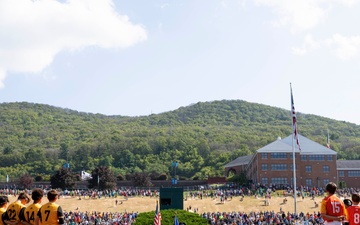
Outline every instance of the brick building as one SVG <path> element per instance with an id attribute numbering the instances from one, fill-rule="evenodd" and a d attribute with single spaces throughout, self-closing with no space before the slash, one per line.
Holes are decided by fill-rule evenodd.
<path id="1" fill-rule="evenodd" d="M 322 186 L 331 181 L 337 183 L 344 180 L 348 187 L 360 187 L 360 182 L 357 181 L 360 179 L 360 160 L 347 161 L 337 161 L 337 153 L 331 149 L 317 143 L 299 134 L 299 139 L 301 147 L 301 152 L 295 144 L 296 180 L 297 186 Z M 293 160 L 292 135 L 283 139 L 279 138 L 275 141 L 257 150 L 255 155 L 240 157 L 225 165 L 225 172 L 227 177 L 231 173 L 237 174 L 243 171 L 246 173 L 248 179 L 256 183 L 260 183 L 266 185 L 273 184 L 280 185 L 293 184 Z"/>
<path id="2" fill-rule="evenodd" d="M 338 179 L 339 183 L 340 181 L 344 181 L 346 183 L 347 187 L 360 187 L 360 160 L 338 160 L 337 163 Z"/>

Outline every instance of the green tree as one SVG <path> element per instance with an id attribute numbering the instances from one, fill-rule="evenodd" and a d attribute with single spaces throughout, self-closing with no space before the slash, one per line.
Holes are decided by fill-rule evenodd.
<path id="1" fill-rule="evenodd" d="M 76 178 L 75 176 L 69 168 L 61 168 L 54 174 L 50 177 L 50 182 L 52 187 L 55 188 L 65 189 L 69 188 L 74 188 L 74 187 L 76 183 Z"/>
<path id="2" fill-rule="evenodd" d="M 69 160 L 69 147 L 67 143 L 61 143 L 60 145 L 60 149 L 59 158 L 64 160 L 67 161 Z"/>
<path id="3" fill-rule="evenodd" d="M 26 173 L 20 177 L 20 185 L 23 186 L 24 189 L 28 189 L 32 187 L 33 183 L 33 180 L 31 176 L 27 173 Z"/>
<path id="4" fill-rule="evenodd" d="M 227 181 L 229 182 L 233 182 L 238 184 L 239 185 L 247 185 L 249 181 L 248 180 L 246 176 L 245 172 L 242 172 L 238 174 L 228 178 Z"/>
<path id="5" fill-rule="evenodd" d="M 100 167 L 96 167 L 91 173 L 92 178 L 88 180 L 88 187 L 91 188 L 95 188 L 100 190 L 111 189 L 115 189 L 116 185 L 116 177 L 115 177 L 113 172 L 111 171 L 109 167 L 105 166 L 98 166 Z"/>
<path id="6" fill-rule="evenodd" d="M 151 179 L 148 173 L 144 172 L 138 172 L 133 174 L 132 173 L 131 179 L 133 182 L 135 186 L 140 187 L 150 187 L 154 185 L 151 183 Z"/>

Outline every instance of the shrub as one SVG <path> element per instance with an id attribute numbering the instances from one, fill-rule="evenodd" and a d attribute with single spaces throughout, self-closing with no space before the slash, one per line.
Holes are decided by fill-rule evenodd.
<path id="1" fill-rule="evenodd" d="M 38 182 L 42 181 L 43 179 L 44 178 L 40 175 L 38 175 L 35 177 L 35 181 Z"/>
<path id="2" fill-rule="evenodd" d="M 163 173 L 159 175 L 158 179 L 161 180 L 168 180 L 168 178 L 167 174 Z"/>
<path id="3" fill-rule="evenodd" d="M 161 219 L 162 217 L 161 224 L 164 225 L 173 225 L 174 223 L 174 215 L 176 214 L 179 222 L 183 222 L 188 225 L 194 224 L 195 225 L 207 225 L 208 221 L 204 218 L 202 218 L 199 214 L 188 212 L 184 210 L 176 210 L 171 209 L 167 210 L 162 210 L 161 213 Z M 151 211 L 151 212 L 140 213 L 138 216 L 134 225 L 146 225 L 153 224 L 154 221 L 155 211 Z M 154 207 L 155 209 L 155 204 Z"/>
<path id="4" fill-rule="evenodd" d="M 117 181 L 124 181 L 125 179 L 125 178 L 122 174 L 118 174 L 116 178 L 117 178 Z"/>

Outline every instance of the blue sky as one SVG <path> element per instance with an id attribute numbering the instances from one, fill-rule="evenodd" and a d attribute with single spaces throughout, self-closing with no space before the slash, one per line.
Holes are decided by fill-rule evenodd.
<path id="1" fill-rule="evenodd" d="M 166 1 L 154 0 L 150 1 L 72 0 L 65 1 L 47 0 L 0 0 L 0 102 L 15 102 L 23 101 L 46 104 L 80 111 L 110 115 L 123 115 L 136 116 L 169 111 L 198 102 L 228 99 L 238 99 L 282 108 L 290 110 L 290 81 L 292 84 L 296 111 L 360 124 L 360 88 L 360 25 L 360 0 L 305 0 L 299 1 L 277 0 L 216 0 L 198 1 L 188 0 Z"/>

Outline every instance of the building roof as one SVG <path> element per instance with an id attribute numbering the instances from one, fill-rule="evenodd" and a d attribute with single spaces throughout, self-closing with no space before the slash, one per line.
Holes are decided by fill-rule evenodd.
<path id="1" fill-rule="evenodd" d="M 360 160 L 337 160 L 337 170 L 360 170 Z"/>
<path id="2" fill-rule="evenodd" d="M 301 135 L 299 135 L 299 139 L 301 150 L 302 151 L 299 151 L 299 150 L 298 146 L 294 142 L 295 152 L 301 152 L 300 153 L 300 155 L 315 155 L 319 154 L 326 155 L 337 155 L 336 151 L 331 150 L 331 149 L 317 143 Z M 280 138 L 273 142 L 257 150 L 258 153 L 285 152 L 289 153 L 293 152 L 292 147 L 292 135 L 291 135 L 283 139 L 280 139 Z"/>
<path id="3" fill-rule="evenodd" d="M 250 155 L 246 156 L 243 156 L 239 157 L 234 160 L 230 162 L 225 165 L 225 168 L 236 166 L 247 165 L 250 161 L 253 156 L 254 155 Z"/>

